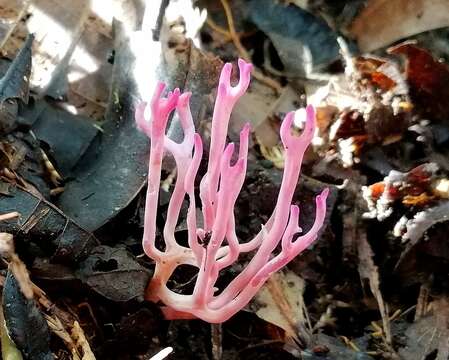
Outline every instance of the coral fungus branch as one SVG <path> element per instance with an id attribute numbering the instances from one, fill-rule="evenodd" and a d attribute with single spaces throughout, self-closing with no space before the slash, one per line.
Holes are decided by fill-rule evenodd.
<path id="1" fill-rule="evenodd" d="M 236 234 L 235 203 L 244 183 L 248 159 L 249 125 L 245 125 L 241 132 L 237 161 L 231 164 L 235 149 L 234 143 L 226 144 L 228 125 L 233 107 L 249 86 L 252 65 L 240 59 L 238 63 L 241 78 L 236 86 L 230 86 L 232 64 L 226 64 L 221 73 L 212 122 L 211 140 L 206 174 L 200 180 L 199 193 L 203 227 L 197 225 L 197 206 L 195 194 L 195 183 L 203 153 L 203 142 L 195 131 L 189 107 L 190 93 L 181 94 L 177 88 L 166 97 L 162 97 L 166 85 L 158 84 L 150 105 L 151 119 L 147 121 L 144 115 L 146 103 L 138 105 L 136 111 L 137 126 L 151 139 L 143 244 L 144 252 L 156 262 L 155 272 L 147 291 L 147 298 L 153 301 L 162 301 L 166 306 L 164 313 L 171 318 L 178 317 L 195 316 L 211 323 L 218 323 L 227 320 L 248 303 L 273 272 L 278 271 L 316 240 L 325 218 L 328 189 L 324 189 L 316 198 L 316 213 L 314 225 L 306 234 L 296 237 L 301 231 L 298 225 L 299 207 L 292 204 L 293 195 L 299 178 L 303 156 L 312 139 L 315 128 L 315 113 L 311 106 L 306 109 L 307 118 L 304 130 L 299 137 L 292 132 L 294 113 L 288 113 L 282 123 L 280 133 L 285 152 L 285 167 L 278 198 L 271 217 L 254 238 L 241 244 Z M 156 220 L 161 174 L 161 167 L 165 151 L 174 157 L 177 169 L 177 177 L 170 201 L 163 233 L 165 247 L 163 251 L 156 247 Z M 191 265 L 199 268 L 193 294 L 180 294 L 168 289 L 167 283 L 175 270 L 179 265 Z M 254 250 L 255 254 L 247 266 L 216 296 L 216 285 L 220 271 L 230 266 L 237 261 L 240 253 Z M 169 116 L 176 108 L 184 133 L 183 141 L 179 143 L 170 140 L 165 134 Z M 181 207 L 188 200 L 187 224 L 188 234 L 188 247 L 180 245 L 175 239 L 175 228 L 179 220 Z M 277 255 L 272 254 L 278 246 L 280 250 Z"/>

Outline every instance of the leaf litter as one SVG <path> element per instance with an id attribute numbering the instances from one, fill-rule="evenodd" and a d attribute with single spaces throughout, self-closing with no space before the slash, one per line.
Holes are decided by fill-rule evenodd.
<path id="1" fill-rule="evenodd" d="M 447 276 L 449 253 L 446 242 L 449 188 L 447 83 L 449 71 L 443 56 L 431 52 L 442 43 L 443 30 L 431 30 L 448 25 L 443 2 L 404 5 L 404 1 L 366 1 L 362 11 L 359 2 L 303 2 L 264 0 L 264 7 L 254 1 L 156 1 L 152 12 L 133 2 L 112 0 L 109 14 L 95 1 L 70 3 L 65 7 L 51 0 L 10 1 L 0 8 L 1 48 L 7 58 L 1 59 L 0 200 L 3 312 L 6 328 L 2 330 L 2 347 L 18 358 L 108 359 L 157 358 L 211 358 L 410 359 L 448 359 Z M 223 62 L 232 61 L 240 55 L 257 65 L 255 80 L 231 117 L 230 138 L 235 141 L 242 122 L 251 121 L 253 133 L 249 156 L 257 163 L 250 168 L 235 212 L 241 224 L 236 233 L 243 239 L 258 231 L 271 214 L 283 166 L 283 152 L 278 135 L 280 120 L 286 112 L 311 103 L 317 107 L 317 128 L 312 149 L 305 154 L 302 179 L 293 200 L 302 206 L 301 225 L 307 232 L 313 211 L 310 201 L 323 184 L 332 188 L 326 224 L 317 243 L 284 272 L 273 277 L 249 306 L 220 328 L 190 320 L 164 321 L 157 304 L 145 302 L 143 294 L 155 265 L 143 255 L 140 247 L 148 144 L 134 126 L 134 107 L 139 99 L 147 100 L 157 79 L 194 92 L 191 105 L 196 125 L 207 139 L 217 77 Z M 173 283 L 178 292 L 188 292 L 192 280 L 188 269 L 174 275 Z M 168 193 L 173 190 L 172 163 L 165 161 L 163 182 Z M 180 141 L 179 120 L 173 117 L 168 135 Z M 161 194 L 159 232 L 162 228 L 168 204 Z M 176 235 L 180 242 L 186 240 L 185 226 L 180 223 Z M 245 264 L 245 256 L 230 271 L 229 278 Z M 414 35 L 430 30 L 432 36 L 424 37 Z M 301 128 L 300 115 L 295 123 Z"/>

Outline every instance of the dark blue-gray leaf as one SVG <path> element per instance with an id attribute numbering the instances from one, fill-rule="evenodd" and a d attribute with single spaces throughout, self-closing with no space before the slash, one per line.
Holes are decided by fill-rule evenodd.
<path id="1" fill-rule="evenodd" d="M 34 37 L 33 35 L 29 35 L 27 38 L 25 43 L 15 58 L 10 64 L 4 75 L 0 81 L 0 133 L 9 133 L 14 129 L 17 117 L 18 107 L 18 99 L 27 104 L 29 95 L 29 81 L 31 69 L 31 47 Z M 4 71 L 4 65 L 9 64 L 3 61 L 0 67 L 0 71 Z"/>
<path id="2" fill-rule="evenodd" d="M 16 98 L 21 100 L 26 103 L 28 102 L 29 90 L 29 81 L 31 69 L 31 48 L 35 35 L 29 34 L 23 46 L 9 67 L 6 73 L 0 81 L 0 103 L 8 99 Z"/>
<path id="3" fill-rule="evenodd" d="M 19 121 L 21 125 L 30 127 L 37 139 L 45 144 L 48 149 L 44 147 L 46 153 L 54 159 L 55 165 L 62 176 L 66 178 L 71 176 L 71 171 L 75 166 L 88 148 L 95 137 L 98 133 L 98 128 L 94 124 L 92 120 L 84 116 L 72 114 L 51 104 L 44 100 L 39 100 L 25 107 L 19 109 Z"/>
<path id="4" fill-rule="evenodd" d="M 114 248 L 106 246 L 99 246 L 94 249 L 86 260 L 80 264 L 80 269 L 77 275 L 86 285 L 96 292 L 110 300 L 118 302 L 125 302 L 136 298 L 143 300 L 145 289 L 150 279 L 150 275 L 149 271 L 137 262 L 135 258 L 125 248 Z"/>
<path id="5" fill-rule="evenodd" d="M 33 242 L 39 246 L 44 252 L 46 256 L 51 257 L 53 261 L 65 263 L 74 263 L 87 256 L 90 250 L 98 243 L 95 237 L 89 232 L 85 230 L 75 223 L 52 204 L 32 193 L 24 189 L 17 187 L 11 187 L 8 196 L 0 195 L 0 213 L 7 213 L 13 211 L 18 211 L 21 215 L 19 221 L 13 220 L 2 222 L 2 231 L 8 232 L 12 234 L 17 238 L 18 247 L 25 243 Z"/>
<path id="6" fill-rule="evenodd" d="M 138 99 L 136 87 L 132 74 L 135 59 L 126 36 L 119 37 L 116 41 L 116 53 L 113 71 L 113 76 L 111 94 L 102 133 L 80 160 L 73 173 L 74 179 L 66 184 L 64 193 L 59 198 L 58 205 L 64 212 L 88 230 L 93 231 L 103 225 L 125 207 L 144 186 L 147 172 L 147 159 L 148 139 L 138 131 L 134 123 L 134 106 Z"/>
<path id="7" fill-rule="evenodd" d="M 303 75 L 315 70 L 322 68 L 339 58 L 339 48 L 336 40 L 337 35 L 325 22 L 306 11 L 296 6 L 292 5 L 285 6 L 272 0 L 253 0 L 249 2 L 249 14 L 250 20 L 256 24 L 272 41 L 284 65 L 287 72 Z"/>
<path id="8" fill-rule="evenodd" d="M 3 309 L 6 326 L 8 330 L 9 335 L 23 355 L 25 359 L 34 360 L 47 360 L 54 359 L 49 347 L 50 335 L 46 321 L 40 311 L 37 307 L 33 299 L 29 300 L 25 298 L 21 291 L 18 283 L 10 271 L 8 272 L 3 291 Z"/>
<path id="9" fill-rule="evenodd" d="M 93 142 L 73 173 L 74 180 L 67 183 L 57 203 L 62 210 L 86 229 L 94 231 L 105 224 L 130 203 L 145 185 L 147 180 L 149 141 L 135 126 L 134 109 L 141 95 L 137 86 L 137 79 L 133 75 L 133 68 L 137 62 L 127 34 L 117 25 L 112 85 L 109 102 L 102 134 L 98 138 L 98 142 Z M 221 68 L 221 62 L 214 57 L 207 56 L 191 46 L 182 51 L 166 48 L 163 52 L 164 58 L 151 59 L 147 71 L 156 73 L 158 77 L 168 84 L 169 89 L 176 87 L 196 92 L 190 103 L 193 118 L 198 119 L 200 111 L 206 107 L 204 99 L 216 85 L 218 69 Z M 182 135 L 178 121 L 172 121 L 168 131 L 170 137 L 178 140 Z M 147 46 L 143 40 L 140 46 Z"/>

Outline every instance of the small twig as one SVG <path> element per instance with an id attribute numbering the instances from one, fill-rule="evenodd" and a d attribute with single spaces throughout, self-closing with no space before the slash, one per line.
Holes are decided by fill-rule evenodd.
<path id="1" fill-rule="evenodd" d="M 238 335 L 231 331 L 232 330 L 226 329 L 226 333 L 231 335 L 231 336 L 236 338 L 237 339 L 241 341 L 249 342 L 253 342 L 257 340 L 256 339 L 255 337 L 247 337 Z"/>
<path id="2" fill-rule="evenodd" d="M 99 324 L 92 308 L 88 302 L 81 302 L 83 303 L 79 303 L 77 306 L 78 309 L 86 308 L 89 314 L 89 315 L 93 322 L 95 326 L 99 331 L 101 328 Z"/>
<path id="3" fill-rule="evenodd" d="M 21 215 L 17 212 L 9 212 L 11 213 L 0 214 L 0 221 L 4 221 L 16 218 L 20 216 Z"/>
<path id="4" fill-rule="evenodd" d="M 303 300 L 302 304 L 303 312 L 308 328 L 309 332 L 312 333 L 313 329 L 311 321 L 308 310 Z"/>
<path id="5" fill-rule="evenodd" d="M 158 15 L 156 20 L 156 24 L 154 25 L 153 34 L 153 41 L 159 41 L 161 29 L 162 27 L 163 21 L 165 14 L 165 12 L 169 4 L 170 0 L 162 0 L 160 6 Z"/>
<path id="6" fill-rule="evenodd" d="M 232 41 L 232 37 L 229 31 L 219 25 L 209 16 L 206 19 L 206 21 L 207 25 L 214 31 L 224 36 L 226 41 Z M 256 31 L 252 30 L 247 32 L 237 33 L 238 37 L 241 38 L 247 37 L 253 35 Z"/>
<path id="7" fill-rule="evenodd" d="M 429 300 L 429 293 L 430 293 L 428 284 L 426 283 L 425 283 L 421 285 L 417 301 L 416 308 L 415 316 L 414 320 L 415 322 L 426 315 L 428 310 Z"/>
<path id="8" fill-rule="evenodd" d="M 344 336 L 340 336 L 340 338 L 344 343 L 345 345 L 351 349 L 356 352 L 361 352 L 360 348 L 351 340 L 348 337 Z"/>
<path id="9" fill-rule="evenodd" d="M 251 58 L 248 52 L 241 43 L 240 38 L 235 28 L 234 21 L 231 9 L 229 5 L 228 0 L 220 0 L 226 15 L 229 30 L 229 34 L 240 56 L 247 62 L 251 62 Z M 261 73 L 258 69 L 254 69 L 252 73 L 253 77 L 268 86 L 272 88 L 277 94 L 281 93 L 282 87 L 280 83 L 272 78 L 268 77 Z"/>
<path id="10" fill-rule="evenodd" d="M 236 30 L 232 13 L 230 6 L 227 0 L 220 0 L 225 12 L 229 30 L 229 33 L 238 51 L 245 60 L 245 61 L 249 61 L 250 57 L 249 53 L 247 51 L 243 46 L 238 35 Z"/>
<path id="11" fill-rule="evenodd" d="M 418 307 L 415 305 L 413 305 L 411 306 L 402 312 L 398 317 L 399 318 L 403 318 L 407 315 L 412 311 L 416 309 Z M 395 320 L 397 320 L 396 318 Z"/>
<path id="12" fill-rule="evenodd" d="M 222 35 L 227 39 L 225 40 L 232 40 L 232 36 L 231 36 L 230 32 L 220 26 L 208 16 L 206 19 L 206 22 L 209 27 L 214 31 Z"/>
<path id="13" fill-rule="evenodd" d="M 256 349 L 262 347 L 273 345 L 283 345 L 284 343 L 283 341 L 279 340 L 266 340 L 256 344 L 250 345 L 238 351 L 239 354 L 246 351 Z"/>

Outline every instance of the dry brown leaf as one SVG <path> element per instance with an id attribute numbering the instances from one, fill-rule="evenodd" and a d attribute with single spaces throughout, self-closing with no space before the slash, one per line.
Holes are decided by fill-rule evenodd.
<path id="1" fill-rule="evenodd" d="M 398 261 L 396 267 L 403 263 L 410 251 L 418 244 L 420 240 L 424 238 L 425 233 L 433 226 L 437 224 L 449 221 L 449 201 L 444 201 L 435 206 L 426 208 L 422 211 L 416 213 L 412 219 L 408 219 L 404 216 L 399 220 L 394 229 L 394 236 L 401 236 L 403 241 L 407 241 L 407 246 L 404 248 Z M 431 241 L 427 244 L 430 250 L 435 243 Z M 442 253 L 437 250 L 432 250 L 440 255 Z"/>
<path id="2" fill-rule="evenodd" d="M 8 233 L 0 233 L 0 256 L 1 256 L 9 261 L 9 268 L 13 274 L 18 283 L 23 294 L 27 299 L 32 299 L 34 295 L 33 285 L 30 279 L 29 274 L 24 263 L 20 259 L 15 253 L 14 240 L 12 235 Z M 20 215 L 16 212 L 11 212 L 3 215 L 0 221 L 11 219 Z"/>
<path id="3" fill-rule="evenodd" d="M 313 143 L 320 154 L 327 157 L 335 154 L 337 158 L 346 169 L 361 161 L 361 155 L 372 149 L 374 145 L 380 144 L 384 145 L 393 143 L 401 139 L 403 134 L 411 123 L 413 106 L 409 100 L 408 87 L 401 69 L 398 64 L 390 59 L 371 56 L 352 56 L 344 42 L 340 42 L 345 63 L 345 75 L 331 78 L 328 83 L 319 87 L 307 86 L 306 90 L 308 102 L 317 107 L 317 122 L 320 134 L 314 138 Z"/>
<path id="4" fill-rule="evenodd" d="M 76 342 L 77 347 L 81 349 L 82 349 L 83 355 L 81 359 L 84 360 L 95 360 L 95 355 L 94 355 L 86 338 L 84 332 L 77 321 L 75 321 L 73 325 L 72 332 L 72 338 L 74 338 Z"/>
<path id="5" fill-rule="evenodd" d="M 400 201 L 404 205 L 424 208 L 439 199 L 434 189 L 440 184 L 442 179 L 438 177 L 438 166 L 434 163 L 426 163 L 413 168 L 408 172 L 402 173 L 398 171 L 390 171 L 389 175 L 385 177 L 382 182 L 378 182 L 363 188 L 363 196 L 367 204 L 369 211 L 363 215 L 368 218 L 376 218 L 381 221 L 389 217 L 393 213 L 392 206 L 396 201 Z M 404 234 L 397 229 L 395 232 L 400 236 Z M 444 190 L 441 186 L 439 190 Z"/>
<path id="6" fill-rule="evenodd" d="M 14 253 L 14 242 L 13 237 L 11 234 L 7 233 L 0 233 L 0 256 L 6 259 L 9 259 Z"/>
<path id="7" fill-rule="evenodd" d="M 449 81 L 449 66 L 445 63 L 436 58 L 428 51 L 417 46 L 414 42 L 408 41 L 388 49 L 389 53 L 406 56 L 407 62 L 405 71 L 406 79 L 410 87 L 410 95 L 418 110 L 426 117 L 439 120 L 446 121 L 449 115 L 449 108 L 447 100 L 449 95 L 449 91 L 447 84 Z"/>
<path id="8" fill-rule="evenodd" d="M 367 280 L 370 289 L 376 300 L 382 320 L 383 328 L 383 335 L 387 345 L 392 345 L 391 329 L 387 305 L 385 303 L 380 288 L 380 279 L 378 269 L 374 262 L 373 258 L 374 254 L 367 238 L 367 234 L 364 226 L 360 222 L 360 213 L 363 206 L 363 200 L 360 194 L 360 184 L 366 180 L 355 174 L 352 182 L 346 187 L 345 202 L 354 203 L 356 207 L 346 210 L 343 217 L 344 228 L 343 237 L 344 253 L 347 259 L 352 259 L 355 251 L 357 251 L 358 261 L 358 270 L 363 286 Z"/>
<path id="9" fill-rule="evenodd" d="M 81 33 L 83 24 L 87 18 L 89 7 L 89 2 L 85 0 L 73 2 L 66 2 L 62 3 L 54 0 L 40 0 L 32 2 L 28 10 L 32 15 L 26 23 L 27 31 L 35 33 L 35 44 L 33 54 L 33 67 L 30 81 L 32 85 L 40 89 L 45 89 L 49 84 L 50 79 L 64 62 L 64 57 L 74 49 Z"/>
<path id="10" fill-rule="evenodd" d="M 299 339 L 299 333 L 305 322 L 303 307 L 304 280 L 290 271 L 284 271 L 273 275 L 257 294 L 253 303 L 251 306 L 257 310 L 255 312 L 258 317 L 283 329 L 290 338 Z"/>
<path id="11" fill-rule="evenodd" d="M 359 14 L 350 27 L 349 32 L 357 41 L 359 47 L 362 52 L 369 52 L 388 45 L 398 40 L 433 29 L 449 26 L 449 2 L 446 0 L 416 0 L 412 1 L 408 0 L 371 0 L 363 11 Z"/>
<path id="12" fill-rule="evenodd" d="M 20 48 L 27 33 L 34 33 L 36 38 L 33 47 L 33 67 L 30 81 L 34 90 L 55 97 L 66 95 L 71 105 L 70 110 L 99 119 L 103 116 L 109 93 L 112 69 L 112 64 L 107 60 L 113 47 L 112 38 L 112 19 L 117 19 L 130 28 L 141 19 L 140 3 L 121 0 L 110 0 L 106 10 L 101 0 L 84 0 L 68 2 L 62 2 L 55 0 L 0 0 L 0 43 L 4 52 L 11 56 Z M 16 18 L 23 18 L 18 23 Z"/>
<path id="13" fill-rule="evenodd" d="M 241 100 L 238 101 L 231 116 L 231 130 L 238 135 L 244 123 L 249 122 L 260 144 L 268 148 L 276 146 L 279 142 L 279 131 L 278 127 L 279 121 L 277 121 L 275 125 L 272 121 L 274 117 L 276 121 L 286 113 L 297 109 L 300 98 L 298 93 L 292 87 L 288 86 L 284 87 L 278 99 L 273 94 L 272 89 L 254 79 L 251 85 L 250 91 L 243 95 Z"/>
<path id="14" fill-rule="evenodd" d="M 286 113 L 297 109 L 300 98 L 296 90 L 289 86 L 284 87 L 280 95 L 276 100 L 273 95 L 271 89 L 256 82 L 257 86 L 251 85 L 251 92 L 243 96 L 242 101 L 238 101 L 232 116 L 233 122 L 236 117 L 239 122 L 239 130 L 244 122 L 251 121 L 251 127 L 254 131 L 255 138 L 260 147 L 261 154 L 264 158 L 273 162 L 274 166 L 282 169 L 284 165 L 284 154 L 283 146 L 280 141 L 279 130 L 280 124 Z M 246 95 L 247 99 L 243 99 Z"/>
<path id="15" fill-rule="evenodd" d="M 13 274 L 18 283 L 23 294 L 27 299 L 33 299 L 34 294 L 33 289 L 33 285 L 30 279 L 28 271 L 25 265 L 19 258 L 16 254 L 12 254 L 11 259 L 9 264 L 9 268 Z"/>
<path id="16" fill-rule="evenodd" d="M 90 360 L 95 359 L 89 344 L 87 341 L 82 329 L 72 314 L 63 310 L 49 300 L 44 292 L 40 288 L 33 284 L 35 296 L 40 306 L 44 309 L 47 323 L 51 331 L 63 341 L 72 355 L 72 360 Z"/>
<path id="17" fill-rule="evenodd" d="M 370 289 L 377 302 L 382 319 L 384 337 L 388 345 L 392 343 L 390 323 L 387 305 L 385 303 L 380 288 L 380 282 L 378 269 L 373 260 L 374 254 L 364 232 L 358 232 L 358 239 L 357 244 L 359 261 L 358 270 L 362 280 L 368 280 Z"/>
<path id="18" fill-rule="evenodd" d="M 58 317 L 46 315 L 46 320 L 49 327 L 51 331 L 61 339 L 67 346 L 71 352 L 72 360 L 82 360 L 77 350 L 76 345 L 74 341 L 70 335 L 66 330 Z"/>
<path id="19" fill-rule="evenodd" d="M 23 16 L 26 12 L 31 0 L 0 0 L 0 48 L 4 49 L 3 48 L 4 44 L 15 29 L 18 24 Z"/>
<path id="20" fill-rule="evenodd" d="M 59 317 L 55 313 L 50 315 L 46 315 L 46 319 L 50 329 L 56 335 L 64 342 L 71 353 L 73 360 L 95 360 L 95 357 L 93 353 L 82 329 L 77 321 L 74 321 L 73 326 L 71 326 L 71 334 L 66 330 L 68 324 L 64 325 Z"/>

